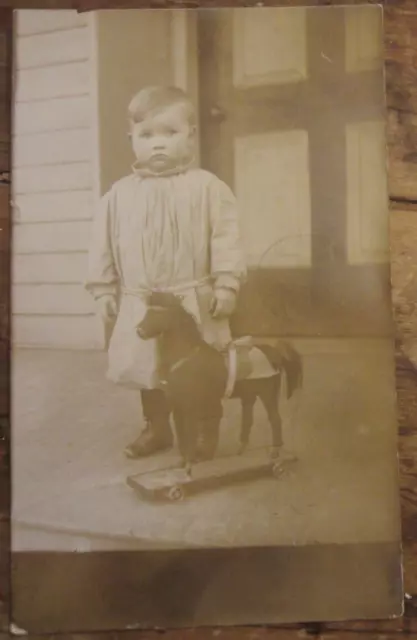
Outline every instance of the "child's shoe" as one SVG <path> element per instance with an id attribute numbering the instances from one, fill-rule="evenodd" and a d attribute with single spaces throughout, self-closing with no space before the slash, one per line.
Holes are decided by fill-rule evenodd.
<path id="1" fill-rule="evenodd" d="M 146 389 L 141 391 L 142 409 L 146 424 L 145 428 L 136 440 L 126 447 L 124 451 L 125 455 L 129 458 L 138 458 L 147 456 L 167 450 L 173 446 L 173 436 L 170 423 L 170 408 L 164 393 L 159 389 Z"/>
<path id="2" fill-rule="evenodd" d="M 149 456 L 169 449 L 173 446 L 173 438 L 169 422 L 162 430 L 161 425 L 157 427 L 149 421 L 139 437 L 126 447 L 124 451 L 126 457 L 132 459 Z"/>

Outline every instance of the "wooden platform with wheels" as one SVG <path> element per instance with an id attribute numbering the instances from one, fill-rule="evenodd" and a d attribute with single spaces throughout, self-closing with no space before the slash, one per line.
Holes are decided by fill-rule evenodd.
<path id="1" fill-rule="evenodd" d="M 248 452 L 242 455 L 220 457 L 194 465 L 191 476 L 188 475 L 184 469 L 176 468 L 164 469 L 135 475 L 127 477 L 127 483 L 141 499 L 146 500 L 164 502 L 174 502 L 202 492 L 219 489 L 235 484 L 250 482 L 264 477 L 279 478 L 295 463 L 296 457 L 288 455 L 271 458 L 266 452 L 260 453 Z"/>

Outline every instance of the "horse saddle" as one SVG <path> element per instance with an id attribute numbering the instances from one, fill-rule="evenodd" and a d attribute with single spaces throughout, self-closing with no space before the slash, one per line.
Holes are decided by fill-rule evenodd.
<path id="1" fill-rule="evenodd" d="M 225 396 L 228 397 L 232 394 L 235 383 L 239 380 L 245 379 L 251 375 L 253 371 L 253 362 L 251 361 L 250 354 L 255 345 L 252 338 L 249 336 L 245 336 L 231 341 L 226 348 L 224 353 L 225 355 L 228 377 L 226 387 Z"/>

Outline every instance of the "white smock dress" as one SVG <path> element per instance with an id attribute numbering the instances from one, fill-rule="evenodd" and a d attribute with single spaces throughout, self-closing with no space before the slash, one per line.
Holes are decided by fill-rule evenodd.
<path id="1" fill-rule="evenodd" d="M 159 387 L 157 339 L 143 340 L 136 334 L 136 328 L 146 313 L 146 296 L 151 290 L 172 291 L 183 296 L 183 304 L 196 318 L 204 339 L 220 349 L 231 340 L 228 319 L 213 319 L 209 312 L 214 286 L 231 286 L 237 290 L 246 271 L 240 237 L 238 214 L 234 194 L 225 183 L 209 172 L 201 169 L 188 169 L 184 171 L 158 177 L 136 172 L 116 182 L 102 198 L 93 222 L 86 287 L 96 299 L 104 294 L 111 294 L 119 301 L 118 313 L 108 346 L 108 378 L 120 385 L 142 389 Z"/>

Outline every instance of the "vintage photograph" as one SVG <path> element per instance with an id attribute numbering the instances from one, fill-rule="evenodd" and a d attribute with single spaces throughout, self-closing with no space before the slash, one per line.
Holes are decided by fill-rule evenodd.
<path id="1" fill-rule="evenodd" d="M 268 8 L 185 10 L 107 10 L 86 13 L 64 10 L 20 10 L 15 12 L 13 97 L 12 454 L 12 547 L 14 552 L 153 551 L 306 547 L 399 544 L 397 427 L 390 287 L 385 117 L 381 8 L 374 5 L 331 8 Z"/>

